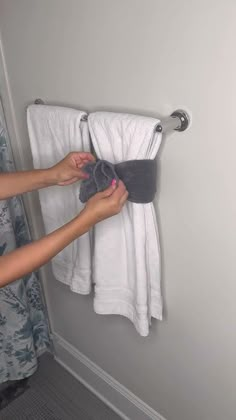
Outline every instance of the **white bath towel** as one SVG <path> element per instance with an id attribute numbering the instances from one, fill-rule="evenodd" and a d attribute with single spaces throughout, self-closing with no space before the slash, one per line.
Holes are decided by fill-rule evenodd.
<path id="1" fill-rule="evenodd" d="M 119 314 L 128 317 L 134 324 L 138 332 L 143 336 L 148 335 L 151 317 L 162 319 L 162 303 L 160 287 L 160 256 L 158 232 L 155 211 L 152 203 L 144 204 L 126 203 L 121 213 L 96 225 L 94 235 L 94 259 L 93 263 L 94 271 L 95 291 L 94 310 L 100 314 Z M 155 128 L 159 120 L 151 118 L 132 115 L 101 112 L 89 114 L 88 121 L 92 142 L 98 157 L 116 163 L 127 160 L 138 159 L 154 159 L 161 143 L 161 134 L 156 133 Z"/>
<path id="2" fill-rule="evenodd" d="M 90 144 L 87 123 L 82 122 L 81 119 L 86 113 L 73 109 L 55 106 L 31 105 L 27 111 L 27 121 L 34 166 L 37 169 L 50 167 L 58 162 L 66 156 L 70 151 L 90 151 Z M 69 285 L 72 291 L 87 295 L 91 289 L 91 264 L 90 241 L 89 234 L 85 234 L 68 246 L 56 256 L 52 259 L 52 266 L 55 277 L 62 282 Z M 46 233 L 49 233 L 66 223 L 76 216 L 81 210 L 83 206 L 79 200 L 79 182 L 68 186 L 55 186 L 40 190 L 39 195 L 42 212 Z"/>

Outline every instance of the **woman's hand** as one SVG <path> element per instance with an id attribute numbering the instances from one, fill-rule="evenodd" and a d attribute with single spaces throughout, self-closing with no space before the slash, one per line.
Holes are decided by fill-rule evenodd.
<path id="1" fill-rule="evenodd" d="M 83 211 L 83 213 L 87 215 L 92 224 L 95 224 L 103 220 L 119 213 L 120 212 L 128 197 L 128 193 L 124 184 L 120 179 L 117 186 L 115 179 L 112 184 L 109 188 L 102 192 L 96 194 L 90 199 L 88 201 Z"/>
<path id="2" fill-rule="evenodd" d="M 64 159 L 48 170 L 50 174 L 55 181 L 55 184 L 62 186 L 69 185 L 79 180 L 88 178 L 87 174 L 83 172 L 82 168 L 89 162 L 96 161 L 93 155 L 89 153 L 85 152 L 70 152 Z"/>
<path id="3" fill-rule="evenodd" d="M 21 278 L 27 274 L 37 269 L 41 266 L 46 263 L 58 253 L 76 239 L 85 233 L 96 223 L 120 212 L 128 196 L 128 193 L 123 183 L 119 181 L 117 188 L 113 180 L 113 185 L 103 192 L 97 194 L 88 201 L 83 211 L 75 218 L 60 228 L 46 236 L 34 242 L 19 248 L 7 254 L 0 257 L 0 288 L 17 279 Z M 31 171 L 19 175 L 15 174 L 13 178 L 10 182 L 13 190 L 16 179 L 22 178 L 24 179 L 27 173 L 27 186 L 31 185 L 32 191 L 32 178 L 35 177 L 35 186 L 41 178 L 42 187 L 46 171 L 42 171 Z M 26 183 L 21 180 L 20 185 L 21 191 L 27 191 L 26 187 Z M 10 183 L 6 183 L 6 189 Z"/>

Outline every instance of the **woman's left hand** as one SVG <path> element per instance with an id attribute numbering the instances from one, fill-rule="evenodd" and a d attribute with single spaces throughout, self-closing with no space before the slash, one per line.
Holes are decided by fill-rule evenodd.
<path id="1" fill-rule="evenodd" d="M 61 161 L 51 168 L 49 170 L 51 174 L 55 180 L 55 184 L 62 186 L 69 185 L 79 180 L 88 178 L 87 174 L 83 172 L 83 168 L 87 163 L 95 161 L 95 157 L 90 153 L 86 152 L 71 152 Z"/>

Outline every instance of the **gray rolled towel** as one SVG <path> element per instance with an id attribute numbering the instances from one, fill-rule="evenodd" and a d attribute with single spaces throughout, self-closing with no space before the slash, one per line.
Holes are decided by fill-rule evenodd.
<path id="1" fill-rule="evenodd" d="M 113 179 L 117 180 L 121 179 L 125 185 L 129 194 L 128 199 L 129 201 L 137 203 L 148 203 L 153 201 L 156 192 L 157 170 L 156 160 L 145 159 L 147 160 L 131 160 L 119 163 L 120 164 L 113 164 L 105 160 L 99 160 L 93 163 L 88 163 L 83 169 L 89 176 L 89 178 L 82 181 L 80 191 L 80 200 L 84 203 L 95 194 L 104 190 L 110 186 Z"/>

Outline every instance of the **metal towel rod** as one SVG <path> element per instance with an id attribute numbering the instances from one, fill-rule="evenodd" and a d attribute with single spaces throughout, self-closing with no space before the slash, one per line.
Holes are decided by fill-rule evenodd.
<path id="1" fill-rule="evenodd" d="M 156 131 L 160 133 L 166 133 L 173 130 L 181 132 L 186 130 L 189 127 L 190 123 L 190 119 L 189 114 L 185 111 L 180 109 L 175 111 L 174 111 L 169 117 L 162 119 L 158 125 L 156 127 Z M 45 104 L 43 100 L 39 98 L 34 101 L 35 105 L 36 104 L 44 105 Z M 81 120 L 86 121 L 87 120 L 87 116 L 86 116 Z"/>

